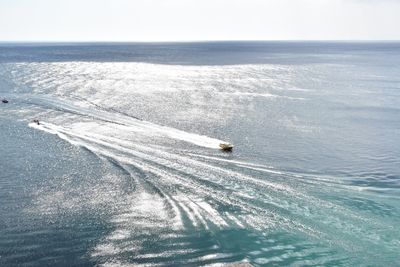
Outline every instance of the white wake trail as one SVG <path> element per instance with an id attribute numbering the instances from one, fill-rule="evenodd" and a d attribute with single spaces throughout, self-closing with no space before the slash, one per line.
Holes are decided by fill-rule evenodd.
<path id="1" fill-rule="evenodd" d="M 106 110 L 102 110 L 94 107 L 87 107 L 79 106 L 71 102 L 64 100 L 60 101 L 60 100 L 42 96 L 44 97 L 38 98 L 39 102 L 45 102 L 45 105 L 53 108 L 57 110 L 60 110 L 92 118 L 97 120 L 110 122 L 124 126 L 126 130 L 151 137 L 159 137 L 182 141 L 206 148 L 219 149 L 219 144 L 224 143 L 230 143 L 225 141 L 203 135 L 188 132 L 174 128 L 145 121 L 116 112 Z"/>

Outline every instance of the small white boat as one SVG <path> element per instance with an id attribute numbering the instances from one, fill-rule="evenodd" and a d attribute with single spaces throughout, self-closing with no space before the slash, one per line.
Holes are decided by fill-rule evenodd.
<path id="1" fill-rule="evenodd" d="M 233 145 L 229 143 L 220 143 L 219 146 L 223 151 L 232 151 L 233 147 Z"/>

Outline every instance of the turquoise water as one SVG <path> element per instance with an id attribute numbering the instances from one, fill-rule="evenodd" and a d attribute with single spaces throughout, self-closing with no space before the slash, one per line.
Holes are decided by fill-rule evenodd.
<path id="1" fill-rule="evenodd" d="M 217 266 L 243 262 L 256 266 L 395 266 L 399 263 L 400 236 L 398 227 L 400 220 L 400 104 L 400 43 L 385 43 L 219 42 L 215 43 L 161 44 L 0 44 L 0 96 L 9 99 L 9 104 L 0 104 L 0 204 L 0 266 Z M 224 153 L 217 148 L 220 142 L 232 142 L 235 146 L 233 153 Z M 31 122 L 39 118 L 40 126 Z"/>

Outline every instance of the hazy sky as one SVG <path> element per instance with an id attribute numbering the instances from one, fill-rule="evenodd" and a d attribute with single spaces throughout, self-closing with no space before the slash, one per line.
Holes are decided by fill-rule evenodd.
<path id="1" fill-rule="evenodd" d="M 321 40 L 327 39 L 356 40 L 374 39 L 385 40 L 400 40 L 400 0 L 0 0 L 0 41 L 19 41 L 23 40 L 38 41 L 159 41 L 210 40 L 304 40 L 308 39 Z"/>

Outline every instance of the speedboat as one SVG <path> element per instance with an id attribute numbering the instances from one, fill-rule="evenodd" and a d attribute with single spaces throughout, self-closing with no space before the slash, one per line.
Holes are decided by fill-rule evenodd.
<path id="1" fill-rule="evenodd" d="M 7 103 L 10 102 L 6 99 L 2 99 L 2 103 Z"/>
<path id="2" fill-rule="evenodd" d="M 219 146 L 223 151 L 232 151 L 233 147 L 233 145 L 229 143 L 220 143 Z"/>

